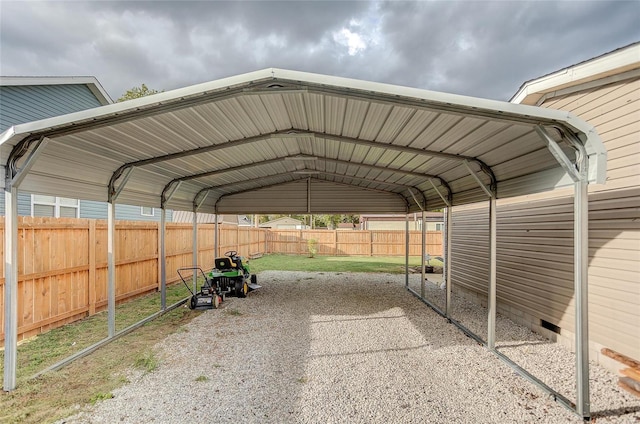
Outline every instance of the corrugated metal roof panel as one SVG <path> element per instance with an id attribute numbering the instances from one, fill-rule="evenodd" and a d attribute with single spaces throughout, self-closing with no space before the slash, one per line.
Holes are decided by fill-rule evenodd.
<path id="1" fill-rule="evenodd" d="M 158 206 L 160 194 L 171 181 L 184 181 L 167 207 L 191 205 L 200 190 L 211 190 L 215 199 L 220 195 L 260 189 L 270 185 L 269 193 L 277 192 L 273 185 L 305 179 L 304 171 L 319 181 L 348 183 L 356 190 L 373 187 L 379 190 L 352 198 L 368 202 L 371 196 L 380 196 L 380 201 L 371 201 L 368 206 L 396 211 L 403 208 L 418 209 L 405 186 L 417 187 L 425 193 L 430 207 L 440 207 L 444 203 L 429 181 L 432 177 L 446 197 L 450 187 L 455 205 L 486 199 L 486 195 L 462 164 L 466 159 L 487 185 L 491 178 L 480 171 L 482 167 L 495 175 L 499 196 L 539 191 L 563 184 L 567 179 L 534 130 L 536 125 L 555 126 L 585 139 L 591 152 L 592 167 L 602 169 L 605 152 L 590 126 L 563 112 L 361 81 L 273 69 L 221 80 L 60 117 L 14 127 L 0 136 L 0 156 L 6 160 L 16 144 L 43 136 L 52 140 L 20 188 L 59 195 L 76 195 L 76 189 L 90 200 L 106 200 L 111 179 L 117 187 L 123 181 L 118 169 L 134 169 L 120 196 L 145 206 Z M 273 197 L 245 202 L 243 212 L 263 212 L 273 209 Z M 338 196 L 327 196 L 325 208 L 345 209 Z M 212 212 L 216 202 L 204 201 L 203 211 Z"/>
<path id="2" fill-rule="evenodd" d="M 370 103 L 355 99 L 347 99 L 347 104 L 345 114 L 344 126 L 342 132 L 337 134 L 353 138 L 359 138 L 361 132 L 365 117 L 369 109 Z"/>
<path id="3" fill-rule="evenodd" d="M 370 103 L 363 121 L 360 121 L 361 125 L 360 124 L 361 129 L 359 135 L 356 137 L 368 140 L 375 140 L 380 132 L 388 117 L 392 110 L 392 106 L 387 104 L 374 103 Z"/>
<path id="4" fill-rule="evenodd" d="M 345 114 L 347 102 L 347 99 L 333 96 L 326 96 L 325 101 L 325 131 L 332 134 L 341 134 L 344 124 Z"/>

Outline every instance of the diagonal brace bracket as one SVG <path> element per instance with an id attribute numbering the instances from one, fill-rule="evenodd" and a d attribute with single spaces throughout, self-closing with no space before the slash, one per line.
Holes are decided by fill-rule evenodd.
<path id="1" fill-rule="evenodd" d="M 470 163 L 467 159 L 463 163 L 467 169 L 469 173 L 476 181 L 482 190 L 486 193 L 489 198 L 495 198 L 496 196 L 495 189 L 494 191 L 493 186 L 491 190 L 488 188 L 486 186 L 481 180 L 473 169 L 471 168 Z"/>
<path id="2" fill-rule="evenodd" d="M 556 141 L 552 139 L 544 127 L 539 125 L 535 127 L 537 133 L 546 144 L 548 149 L 561 166 L 574 182 L 580 181 L 581 177 L 579 172 L 574 163 L 572 163 L 562 150 Z"/>

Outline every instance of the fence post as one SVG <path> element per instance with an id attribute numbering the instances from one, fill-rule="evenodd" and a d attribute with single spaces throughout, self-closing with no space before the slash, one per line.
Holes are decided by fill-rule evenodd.
<path id="1" fill-rule="evenodd" d="M 96 219 L 89 219 L 88 251 L 89 257 L 88 280 L 88 300 L 89 306 L 88 315 L 90 316 L 95 314 L 96 304 L 96 229 Z"/>
<path id="2" fill-rule="evenodd" d="M 373 255 L 373 232 L 371 231 L 369 231 L 370 243 L 370 257 L 374 256 Z"/>
<path id="3" fill-rule="evenodd" d="M 157 248 L 156 252 L 157 264 L 157 276 L 158 274 L 157 285 L 158 291 L 162 290 L 161 289 L 161 256 L 160 252 L 161 244 L 161 224 L 159 221 L 156 228 L 157 234 L 156 240 L 157 238 Z"/>

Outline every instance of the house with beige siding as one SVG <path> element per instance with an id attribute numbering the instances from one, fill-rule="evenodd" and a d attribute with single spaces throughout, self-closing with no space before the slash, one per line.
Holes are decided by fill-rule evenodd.
<path id="1" fill-rule="evenodd" d="M 361 214 L 359 218 L 360 226 L 360 230 L 399 230 L 404 231 L 408 220 L 409 231 L 420 231 L 422 228 L 422 217 L 420 213 L 412 213 L 410 214 Z M 426 225 L 426 231 L 442 231 L 444 228 L 444 217 L 442 212 L 425 212 L 424 220 Z"/>
<path id="2" fill-rule="evenodd" d="M 510 102 L 568 111 L 595 126 L 608 152 L 607 180 L 605 185 L 590 185 L 589 190 L 589 287 L 588 291 L 590 358 L 616 371 L 621 366 L 601 354 L 601 348 L 605 347 L 640 361 L 640 43 L 636 43 L 524 83 Z M 498 259 L 497 289 L 498 311 L 550 338 L 574 347 L 573 234 L 573 192 L 569 189 L 498 201 L 497 251 Z M 485 232 L 480 226 L 487 222 L 488 206 L 454 207 L 453 218 L 452 260 L 465 265 L 452 270 L 452 290 L 482 303 L 486 298 L 488 275 L 487 267 L 488 225 Z"/>

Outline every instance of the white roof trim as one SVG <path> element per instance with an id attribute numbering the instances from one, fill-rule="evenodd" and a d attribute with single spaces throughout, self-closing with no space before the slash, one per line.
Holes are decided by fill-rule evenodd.
<path id="1" fill-rule="evenodd" d="M 581 83 L 608 76 L 614 71 L 616 74 L 640 68 L 640 43 L 636 43 L 631 45 L 581 63 L 558 71 L 524 83 L 509 102 L 521 104 L 527 99 L 527 104 L 535 104 L 544 94 L 558 89 L 568 85 L 575 85 Z"/>

